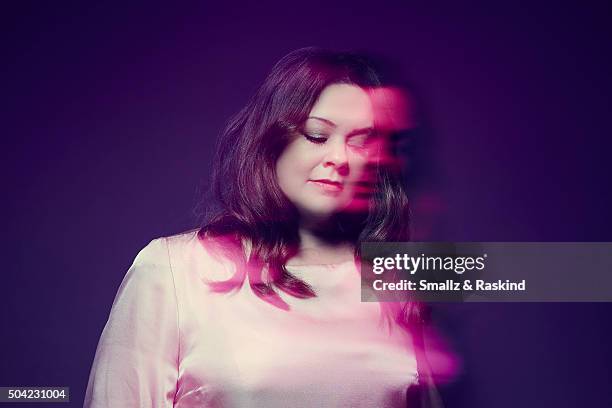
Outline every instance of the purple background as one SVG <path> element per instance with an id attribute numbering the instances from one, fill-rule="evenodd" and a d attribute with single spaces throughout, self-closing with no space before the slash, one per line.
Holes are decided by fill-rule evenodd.
<path id="1" fill-rule="evenodd" d="M 417 87 L 431 122 L 429 171 L 422 171 L 419 195 L 427 205 L 416 206 L 417 235 L 434 240 L 483 241 L 612 241 L 610 137 L 610 8 L 593 2 L 570 5 L 478 5 L 429 8 L 396 1 L 326 5 L 309 2 L 264 9 L 256 2 L 241 6 L 194 5 L 180 8 L 45 3 L 3 11 L 2 100 L 3 249 L 2 322 L 0 386 L 53 385 L 71 387 L 73 406 L 81 405 L 95 348 L 120 281 L 139 249 L 152 239 L 191 228 L 198 187 L 208 179 L 213 142 L 228 117 L 241 107 L 276 60 L 291 50 L 307 45 L 364 49 L 396 59 Z M 446 306 L 435 316 L 465 360 L 465 375 L 443 390 L 449 407 L 611 406 L 610 304 L 473 304 Z"/>

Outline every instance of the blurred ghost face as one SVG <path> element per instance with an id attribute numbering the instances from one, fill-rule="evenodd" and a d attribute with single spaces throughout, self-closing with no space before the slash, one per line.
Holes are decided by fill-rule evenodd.
<path id="1" fill-rule="evenodd" d="M 367 206 L 372 176 L 368 163 L 375 161 L 377 149 L 373 132 L 374 118 L 373 108 L 368 93 L 359 87 L 347 84 L 334 84 L 325 88 L 314 105 L 305 123 L 291 135 L 290 141 L 278 159 L 276 166 L 277 179 L 281 190 L 297 208 L 303 217 L 326 218 L 338 211 L 363 211 Z"/>

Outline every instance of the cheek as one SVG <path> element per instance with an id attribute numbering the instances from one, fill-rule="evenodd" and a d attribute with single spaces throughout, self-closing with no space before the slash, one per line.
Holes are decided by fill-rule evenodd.
<path id="1" fill-rule="evenodd" d="M 369 200 L 375 188 L 376 178 L 376 163 L 371 156 L 363 155 L 354 158 L 350 164 L 351 168 L 349 185 L 352 187 L 347 192 L 346 200 L 350 200 L 349 206 L 345 209 L 348 211 L 362 211 L 367 210 Z"/>
<path id="2" fill-rule="evenodd" d="M 292 180 L 293 178 L 291 174 L 293 170 L 288 159 L 286 155 L 282 155 L 278 160 L 276 164 L 276 176 L 277 182 L 280 188 L 285 194 L 289 194 L 292 187 Z"/>
<path id="3" fill-rule="evenodd" d="M 368 156 L 357 153 L 354 154 L 349 163 L 350 172 L 349 174 L 352 181 L 360 180 L 364 177 L 368 163 Z"/>
<path id="4" fill-rule="evenodd" d="M 301 188 L 305 184 L 309 177 L 312 169 L 316 164 L 316 160 L 312 157 L 312 153 L 306 149 L 298 142 L 290 143 L 277 160 L 276 169 L 276 174 L 279 185 L 285 194 L 289 195 L 297 189 Z"/>

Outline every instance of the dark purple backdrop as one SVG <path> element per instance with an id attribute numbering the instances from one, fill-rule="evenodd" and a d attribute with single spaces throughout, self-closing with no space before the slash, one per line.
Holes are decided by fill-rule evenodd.
<path id="1" fill-rule="evenodd" d="M 428 8 L 397 1 L 327 5 L 306 2 L 263 10 L 260 5 L 196 6 L 185 8 L 92 5 L 42 2 L 16 10 L 3 9 L 2 95 L 4 252 L 0 385 L 54 385 L 71 387 L 73 406 L 81 405 L 94 352 L 118 285 L 138 250 L 155 237 L 179 232 L 195 226 L 191 211 L 197 199 L 196 190 L 208 177 L 213 141 L 230 114 L 240 108 L 276 60 L 289 51 L 306 45 L 363 49 L 395 59 L 416 86 L 429 113 L 431 168 L 438 168 L 421 182 L 421 196 L 441 197 L 446 212 L 427 214 L 424 207 L 416 211 L 417 224 L 437 220 L 429 238 L 436 240 L 495 241 L 612 241 L 610 137 L 610 8 L 578 1 L 573 5 L 481 5 Z M 472 304 L 445 306 L 436 317 L 465 361 L 465 375 L 443 390 L 449 407 L 530 407 L 611 406 L 610 304 Z"/>

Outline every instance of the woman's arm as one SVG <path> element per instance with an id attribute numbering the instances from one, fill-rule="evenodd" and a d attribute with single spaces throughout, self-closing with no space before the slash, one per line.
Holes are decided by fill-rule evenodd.
<path id="1" fill-rule="evenodd" d="M 172 407 L 177 384 L 179 337 L 177 300 L 173 273 L 170 266 L 166 239 L 160 238 L 153 241 L 140 251 L 124 278 L 112 306 L 109 318 L 100 338 L 90 375 L 84 403 L 84 407 Z"/>

